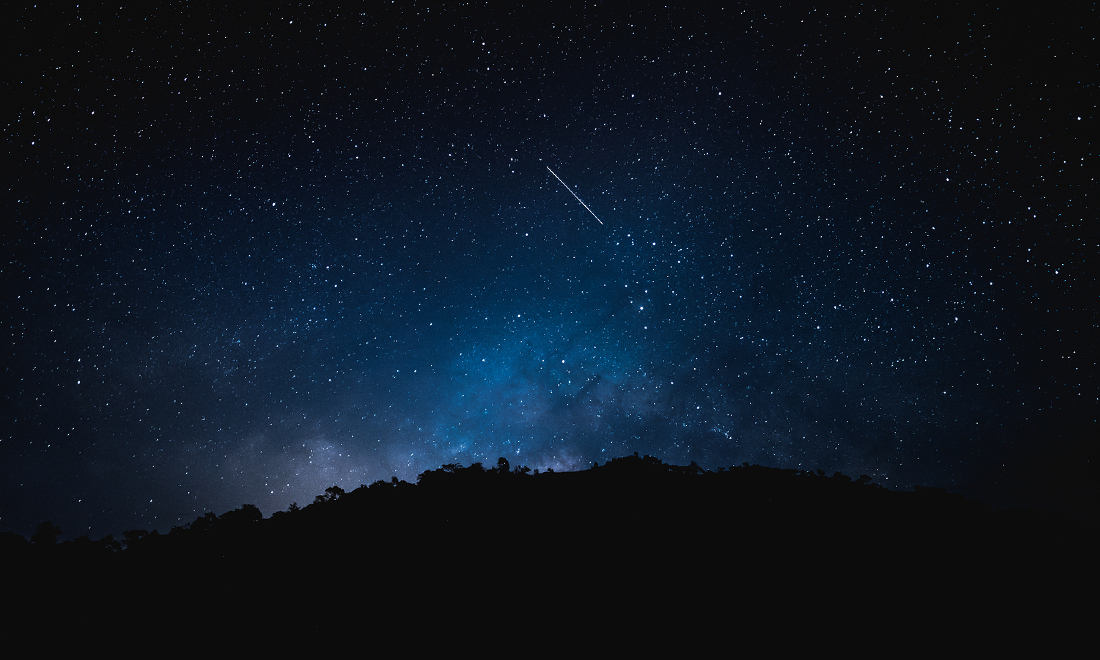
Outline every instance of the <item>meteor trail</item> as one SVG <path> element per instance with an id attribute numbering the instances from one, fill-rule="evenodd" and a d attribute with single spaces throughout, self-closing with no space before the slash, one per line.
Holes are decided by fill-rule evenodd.
<path id="1" fill-rule="evenodd" d="M 601 225 L 605 225 L 586 204 L 576 194 L 548 165 L 547 168 L 555 177 L 577 200 L 591 214 Z"/>

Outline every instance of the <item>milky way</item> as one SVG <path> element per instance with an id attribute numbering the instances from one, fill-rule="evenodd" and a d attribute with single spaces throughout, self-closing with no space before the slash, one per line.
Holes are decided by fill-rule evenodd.
<path id="1" fill-rule="evenodd" d="M 477 460 L 569 471 L 635 452 L 713 469 L 746 463 L 870 476 L 887 487 L 944 486 L 998 502 L 1073 506 L 1095 487 L 1083 474 L 1094 454 L 1096 389 L 1095 242 L 1095 91 L 1082 63 L 1095 9 L 1021 20 L 1000 10 L 970 16 L 953 7 L 856 13 L 751 6 L 702 14 L 660 6 L 557 11 L 417 7 L 374 12 L 193 10 L 26 9 L 9 33 L 18 54 L 6 81 L 3 258 L 5 432 L 0 443 L 0 528 L 26 534 L 48 517 L 70 536 L 170 527 L 253 502 L 267 514 L 325 491 Z"/>

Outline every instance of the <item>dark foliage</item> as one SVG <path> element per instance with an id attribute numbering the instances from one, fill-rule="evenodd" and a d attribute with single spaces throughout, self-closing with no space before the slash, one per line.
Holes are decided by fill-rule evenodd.
<path id="1" fill-rule="evenodd" d="M 38 525 L 36 531 L 31 538 L 31 543 L 41 546 L 48 546 L 56 544 L 57 538 L 62 532 L 62 530 L 48 521 L 44 521 Z"/>
<path id="2" fill-rule="evenodd" d="M 24 618 L 31 628 L 57 620 L 80 628 L 137 624 L 170 633 L 182 620 L 197 624 L 243 616 L 254 622 L 265 620 L 275 602 L 328 612 L 309 626 L 349 625 L 363 616 L 382 629 L 412 625 L 406 614 L 474 622 L 485 615 L 510 620 L 558 616 L 561 599 L 568 598 L 572 619 L 685 620 L 704 626 L 767 609 L 815 602 L 826 618 L 843 606 L 873 619 L 881 613 L 871 602 L 890 594 L 893 602 L 935 592 L 949 610 L 958 599 L 1011 617 L 1008 607 L 1023 607 L 1021 585 L 1047 602 L 1063 602 L 1095 585 L 1095 530 L 1050 512 L 1001 512 L 938 488 L 920 488 L 913 492 L 891 492 L 861 478 L 744 465 L 710 473 L 696 465 L 674 466 L 637 453 L 582 472 L 534 474 L 501 458 L 494 467 L 448 465 L 419 474 L 416 485 L 394 479 L 347 491 L 332 486 L 305 508 L 295 505 L 266 519 L 249 503 L 219 516 L 208 513 L 166 535 L 130 529 L 122 537 L 54 543 L 60 530 L 43 522 L 30 545 L 16 534 L 0 537 L 6 564 L 32 568 L 21 588 L 50 610 L 52 619 Z M 61 592 L 82 596 L 65 600 L 48 597 Z"/>

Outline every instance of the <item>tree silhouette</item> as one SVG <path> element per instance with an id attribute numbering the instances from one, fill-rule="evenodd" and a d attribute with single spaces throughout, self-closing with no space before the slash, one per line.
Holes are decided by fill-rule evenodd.
<path id="1" fill-rule="evenodd" d="M 128 530 L 123 532 L 123 543 L 127 550 L 133 549 L 139 542 L 150 534 L 147 530 Z"/>
<path id="2" fill-rule="evenodd" d="M 60 528 L 54 525 L 49 521 L 44 521 L 37 526 L 36 531 L 31 538 L 31 542 L 37 545 L 55 545 L 57 542 L 57 537 L 63 532 Z"/>
<path id="3" fill-rule="evenodd" d="M 333 486 L 325 489 L 325 494 L 316 496 L 314 500 L 314 504 L 322 504 L 327 502 L 334 501 L 338 499 L 345 494 L 345 491 L 341 488 L 337 486 Z"/>
<path id="4" fill-rule="evenodd" d="M 217 521 L 217 515 L 212 512 L 206 512 L 204 515 L 198 518 L 193 522 L 189 524 L 188 529 L 191 531 L 198 532 L 207 531 L 213 529 Z"/>
<path id="5" fill-rule="evenodd" d="M 227 512 L 218 519 L 221 526 L 240 527 L 263 519 L 262 514 L 256 505 L 248 504 L 243 504 L 240 508 Z"/>
<path id="6" fill-rule="evenodd" d="M 109 534 L 102 538 L 98 543 L 106 550 L 112 553 L 119 552 L 123 549 L 121 543 L 115 539 L 113 535 Z"/>

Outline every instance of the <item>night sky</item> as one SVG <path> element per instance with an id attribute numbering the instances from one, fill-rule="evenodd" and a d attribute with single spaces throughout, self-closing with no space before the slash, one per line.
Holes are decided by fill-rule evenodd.
<path id="1" fill-rule="evenodd" d="M 711 469 L 748 463 L 867 476 L 887 487 L 940 486 L 999 505 L 1046 505 L 1094 513 L 1098 395 L 1096 251 L 1097 9 L 964 11 L 951 3 L 916 8 L 738 5 L 713 10 L 622 2 L 532 10 L 500 6 L 402 2 L 254 10 L 196 6 L 27 8 L 4 24 L 1 311 L 0 528 L 29 536 L 42 519 L 93 538 L 133 528 L 161 530 L 250 502 L 268 514 L 324 492 L 476 461 L 572 471 L 635 452 Z"/>

